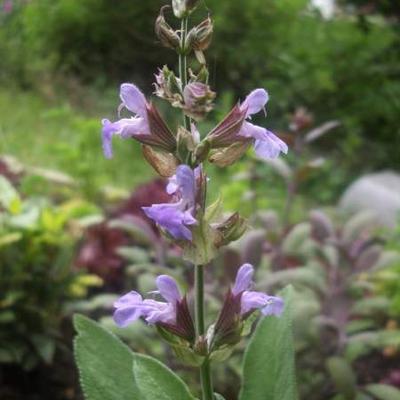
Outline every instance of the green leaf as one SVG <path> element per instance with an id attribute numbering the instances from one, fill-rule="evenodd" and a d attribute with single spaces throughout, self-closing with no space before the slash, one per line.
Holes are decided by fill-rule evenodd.
<path id="1" fill-rule="evenodd" d="M 195 400 L 182 380 L 168 368 L 154 358 L 134 353 L 114 335 L 95 322 L 81 315 L 75 315 L 74 320 L 74 325 L 78 333 L 74 345 L 75 356 L 79 371 L 81 383 L 86 400 Z"/>
<path id="2" fill-rule="evenodd" d="M 392 386 L 383 384 L 370 384 L 365 387 L 366 391 L 371 394 L 375 397 L 380 400 L 399 400 L 400 398 L 400 390 Z"/>
<path id="3" fill-rule="evenodd" d="M 157 360 L 148 356 L 136 354 L 134 359 L 133 372 L 135 381 L 142 395 L 142 400 L 195 400 L 185 383 L 167 367 Z"/>
<path id="4" fill-rule="evenodd" d="M 225 398 L 221 395 L 217 393 L 214 393 L 214 400 L 225 400 Z"/>
<path id="5" fill-rule="evenodd" d="M 331 357 L 327 362 L 327 367 L 334 383 L 338 391 L 343 395 L 344 399 L 349 400 L 355 399 L 357 390 L 356 385 L 356 378 L 350 366 L 346 360 L 340 357 Z"/>
<path id="6" fill-rule="evenodd" d="M 243 386 L 240 395 L 240 400 L 297 400 L 297 396 L 294 361 L 294 352 L 291 315 L 292 307 L 292 289 L 289 285 L 282 293 L 285 301 L 285 309 L 282 317 L 265 317 L 259 323 L 245 353 L 243 369 Z"/>
<path id="7" fill-rule="evenodd" d="M 86 400 L 142 400 L 143 398 L 135 384 L 132 374 L 132 367 L 134 359 L 134 355 L 127 346 L 123 344 L 120 340 L 93 321 L 81 315 L 74 316 L 74 326 L 78 333 L 74 343 L 74 347 L 75 357 L 79 372 L 81 384 Z"/>

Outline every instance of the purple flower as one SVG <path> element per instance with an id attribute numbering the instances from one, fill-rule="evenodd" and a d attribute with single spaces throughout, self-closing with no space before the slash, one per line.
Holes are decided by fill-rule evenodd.
<path id="1" fill-rule="evenodd" d="M 164 122 L 156 109 L 152 104 L 148 103 L 143 93 L 134 84 L 124 83 L 120 89 L 120 97 L 122 101 L 119 107 L 120 112 L 124 107 L 135 115 L 130 118 L 123 118 L 113 123 L 107 119 L 102 119 L 102 138 L 104 155 L 108 158 L 112 158 L 112 137 L 115 135 L 125 138 L 132 137 L 145 144 L 152 146 L 158 146 L 170 152 L 174 151 L 176 146 L 176 142 L 174 137 Z"/>
<path id="2" fill-rule="evenodd" d="M 284 303 L 282 299 L 278 297 L 270 296 L 264 293 L 250 290 L 253 284 L 252 279 L 255 272 L 251 264 L 244 264 L 239 268 L 233 288 L 227 293 L 220 313 L 214 328 L 214 334 L 210 347 L 216 349 L 225 345 L 234 345 L 240 341 L 243 333 L 243 323 L 255 310 L 260 310 L 263 315 L 271 315 L 280 316 L 283 311 Z"/>
<path id="3" fill-rule="evenodd" d="M 170 178 L 167 188 L 167 193 L 175 195 L 178 199 L 177 203 L 155 204 L 150 207 L 142 207 L 147 216 L 155 221 L 159 225 L 166 230 L 176 239 L 181 239 L 192 240 L 192 233 L 188 226 L 198 223 L 194 216 L 196 203 L 195 199 L 196 195 L 196 172 L 186 165 L 181 165 L 177 168 L 176 175 Z"/>
<path id="4" fill-rule="evenodd" d="M 213 149 L 221 149 L 213 155 L 213 162 L 221 166 L 230 165 L 240 157 L 246 150 L 249 145 L 253 142 L 257 156 L 263 158 L 277 158 L 281 152 L 287 153 L 288 149 L 287 145 L 273 133 L 262 127 L 254 125 L 248 121 L 252 115 L 257 113 L 264 108 L 268 100 L 268 93 L 263 89 L 257 89 L 250 93 L 242 104 L 237 104 L 225 118 L 208 134 L 207 138 Z"/>
<path id="5" fill-rule="evenodd" d="M 114 320 L 117 325 L 121 327 L 126 327 L 126 326 L 142 317 L 150 324 L 163 323 L 172 324 L 176 324 L 176 304 L 183 299 L 174 279 L 167 275 L 162 275 L 157 277 L 156 281 L 156 285 L 159 290 L 153 293 L 159 293 L 167 302 L 162 302 L 151 299 L 143 299 L 139 293 L 132 291 L 118 299 L 114 304 L 115 309 L 114 316 Z"/>
<path id="6" fill-rule="evenodd" d="M 194 331 L 193 322 L 187 304 L 186 297 L 182 296 L 175 280 L 171 277 L 167 275 L 161 275 L 156 278 L 156 285 L 158 290 L 154 292 L 160 294 L 162 298 L 166 300 L 165 302 L 159 301 L 152 299 L 143 299 L 139 293 L 132 291 L 124 295 L 114 303 L 115 311 L 113 317 L 116 324 L 120 327 L 125 327 L 142 317 L 148 324 L 161 326 L 175 334 L 188 340 L 192 340 L 194 336 Z"/>
<path id="7" fill-rule="evenodd" d="M 282 151 L 285 155 L 288 151 L 288 146 L 273 133 L 262 127 L 253 124 L 247 121 L 247 119 L 251 119 L 251 115 L 256 114 L 266 107 L 265 106 L 269 99 L 268 93 L 263 89 L 256 89 L 249 94 L 240 106 L 240 110 L 245 113 L 246 120 L 244 121 L 238 134 L 244 137 L 255 139 L 254 145 L 255 151 L 258 156 L 262 158 L 277 158 Z"/>
<path id="8" fill-rule="evenodd" d="M 245 315 L 257 309 L 259 309 L 263 315 L 274 315 L 279 316 L 283 312 L 284 304 L 283 300 L 279 297 L 269 296 L 265 293 L 249 290 L 253 284 L 252 280 L 254 273 L 254 269 L 252 265 L 248 264 L 244 264 L 239 268 L 232 291 L 233 296 L 241 296 L 240 307 L 241 311 L 241 315 Z"/>

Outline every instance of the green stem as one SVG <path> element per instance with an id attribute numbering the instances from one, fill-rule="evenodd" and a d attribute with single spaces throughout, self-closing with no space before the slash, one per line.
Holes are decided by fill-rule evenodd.
<path id="1" fill-rule="evenodd" d="M 197 337 L 203 336 L 205 333 L 204 303 L 204 266 L 200 265 L 196 265 L 195 268 L 195 321 L 196 333 Z M 213 400 L 213 390 L 211 374 L 210 367 L 210 361 L 208 356 L 203 363 L 200 368 L 200 374 L 203 397 L 202 396 L 203 400 Z"/>
<path id="2" fill-rule="evenodd" d="M 182 19 L 181 24 L 181 48 L 179 54 L 179 73 L 181 81 L 182 89 L 182 93 L 187 83 L 187 60 L 186 53 L 184 49 L 188 30 L 188 17 Z M 185 129 L 190 131 L 190 118 L 183 113 L 183 121 Z"/>
<path id="3" fill-rule="evenodd" d="M 197 339 L 205 335 L 204 302 L 204 267 L 201 265 L 195 265 L 195 326 Z M 181 24 L 181 48 L 179 54 L 179 75 L 183 91 L 187 83 L 187 60 L 186 53 L 184 49 L 188 30 L 188 18 L 183 18 Z M 200 374 L 203 400 L 212 400 L 214 399 L 210 367 L 210 361 L 207 356 L 200 368 Z M 190 131 L 190 118 L 183 113 L 183 121 L 185 129 Z"/>

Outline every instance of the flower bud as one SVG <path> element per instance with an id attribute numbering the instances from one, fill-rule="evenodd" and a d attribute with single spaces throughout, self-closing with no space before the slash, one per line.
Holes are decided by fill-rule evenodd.
<path id="1" fill-rule="evenodd" d="M 168 66 L 164 66 L 163 69 L 159 70 L 158 74 L 155 75 L 156 81 L 154 84 L 155 88 L 155 94 L 159 97 L 164 99 L 170 102 L 173 107 L 180 107 L 183 102 L 183 98 L 181 92 L 180 86 L 181 84 L 179 78 L 176 77 L 173 71 L 169 70 Z"/>
<path id="2" fill-rule="evenodd" d="M 196 120 L 199 120 L 205 117 L 205 115 L 213 109 L 213 101 L 216 95 L 216 93 L 211 90 L 209 86 L 203 83 L 199 82 L 192 82 L 185 86 L 183 93 L 184 105 L 183 110 L 190 116 Z"/>
<path id="3" fill-rule="evenodd" d="M 180 48 L 180 38 L 176 31 L 174 31 L 171 27 L 166 21 L 164 17 L 164 9 L 170 6 L 165 6 L 161 8 L 159 16 L 156 20 L 155 27 L 155 32 L 163 46 L 176 50 Z"/>
<path id="4" fill-rule="evenodd" d="M 182 18 L 186 16 L 192 12 L 197 6 L 199 2 L 199 0 L 172 0 L 172 5 L 174 13 L 177 18 Z"/>

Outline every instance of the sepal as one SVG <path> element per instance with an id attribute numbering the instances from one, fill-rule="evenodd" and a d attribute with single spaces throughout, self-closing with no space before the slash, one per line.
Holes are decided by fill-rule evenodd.
<path id="1" fill-rule="evenodd" d="M 195 53 L 196 57 L 200 64 L 205 65 L 206 61 L 203 53 L 209 46 L 211 44 L 213 32 L 213 24 L 211 19 L 212 18 L 208 17 L 198 25 L 192 28 L 188 34 L 186 41 L 185 48 L 185 52 L 188 53 L 193 50 Z"/>
<path id="2" fill-rule="evenodd" d="M 220 234 L 207 223 L 204 219 L 198 217 L 199 225 L 192 225 L 192 232 L 193 238 L 192 242 L 184 241 L 180 243 L 183 250 L 183 257 L 194 264 L 201 265 L 207 264 L 217 256 L 217 250 L 216 243 L 220 243 Z"/>
<path id="3" fill-rule="evenodd" d="M 143 143 L 152 146 L 157 146 L 167 151 L 168 152 L 173 153 L 176 149 L 176 140 L 174 136 L 162 118 L 157 109 L 152 103 L 146 104 L 147 117 L 150 131 L 150 135 L 142 135 L 139 140 Z"/>
<path id="4" fill-rule="evenodd" d="M 194 151 L 196 147 L 195 140 L 191 132 L 188 131 L 182 126 L 178 128 L 177 139 L 177 155 L 183 164 L 191 164 L 191 155 Z"/>
<path id="5" fill-rule="evenodd" d="M 246 231 L 248 227 L 247 220 L 239 215 L 241 214 L 236 212 L 227 219 L 222 223 L 217 226 L 216 228 L 221 235 L 221 242 L 216 246 L 218 247 L 226 245 L 230 243 L 239 239 Z"/>
<path id="6" fill-rule="evenodd" d="M 179 160 L 172 154 L 152 146 L 142 145 L 142 151 L 143 155 L 146 160 L 154 169 L 161 177 L 167 178 L 173 176 L 179 164 Z"/>
<path id="7" fill-rule="evenodd" d="M 215 150 L 210 152 L 209 161 L 219 167 L 225 167 L 229 166 L 233 164 L 242 157 L 253 142 L 249 139 L 244 138 L 245 140 L 233 144 L 226 148 L 220 149 Z"/>
<path id="8" fill-rule="evenodd" d="M 180 38 L 177 32 L 172 29 L 170 25 L 166 21 L 164 15 L 164 10 L 171 6 L 165 6 L 161 8 L 160 13 L 155 23 L 155 32 L 158 38 L 164 47 L 170 48 L 176 50 L 180 49 Z"/>
<path id="9" fill-rule="evenodd" d="M 239 105 L 236 105 L 231 111 L 207 136 L 207 138 L 210 142 L 213 149 L 221 148 L 225 148 L 231 146 L 239 141 L 243 142 L 247 142 L 249 140 L 244 137 L 238 135 L 242 127 L 244 121 L 246 117 L 246 110 L 241 110 Z"/>

